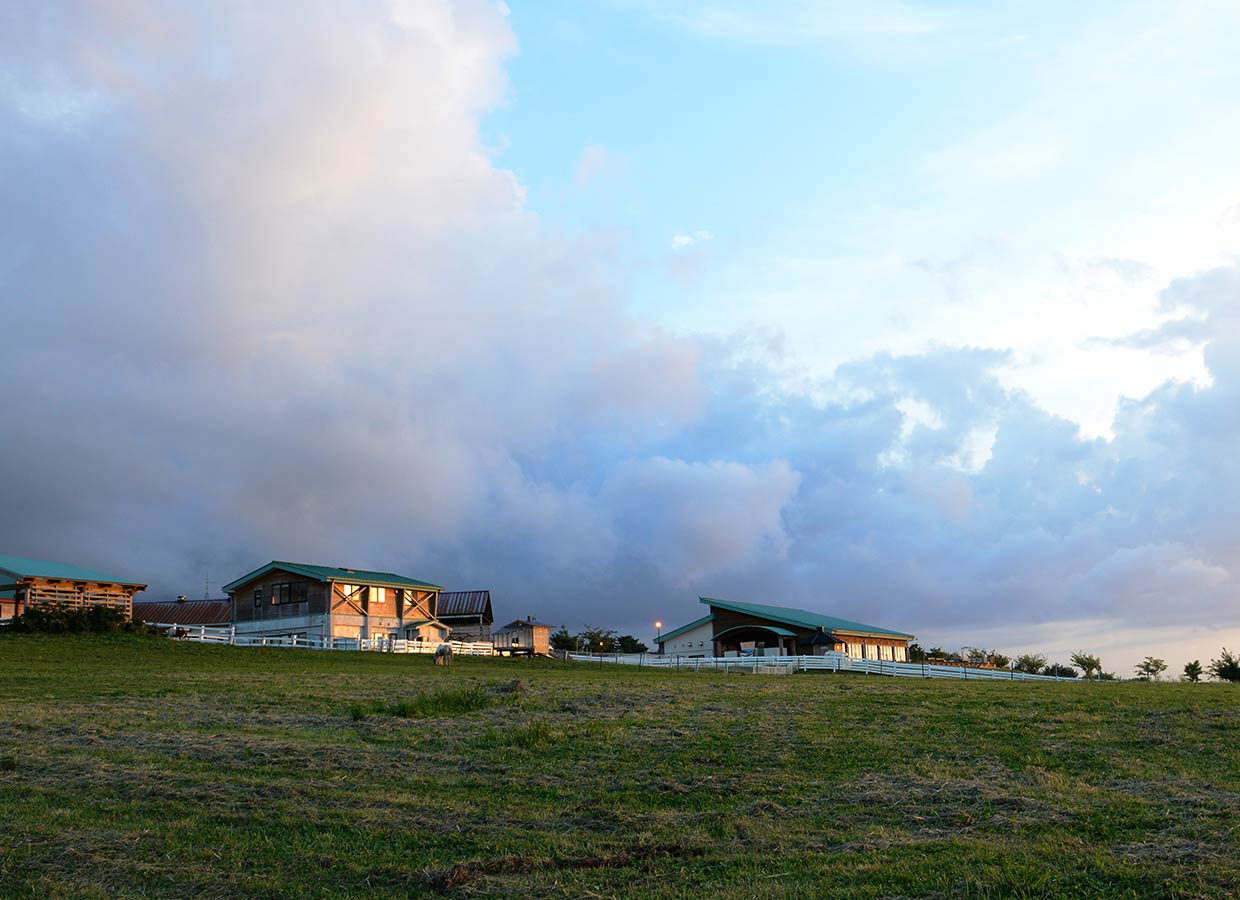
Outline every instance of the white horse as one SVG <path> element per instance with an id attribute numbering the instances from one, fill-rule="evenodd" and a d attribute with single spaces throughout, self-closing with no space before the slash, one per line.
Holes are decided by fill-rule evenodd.
<path id="1" fill-rule="evenodd" d="M 435 665 L 451 666 L 453 663 L 453 651 L 451 646 L 448 642 L 443 642 L 438 645 L 433 654 L 433 660 Z"/>

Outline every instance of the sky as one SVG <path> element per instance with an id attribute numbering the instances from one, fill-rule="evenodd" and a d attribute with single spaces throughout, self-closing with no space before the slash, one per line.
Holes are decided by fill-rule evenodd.
<path id="1" fill-rule="evenodd" d="M 199 596 L 274 558 L 389 570 L 459 589 L 491 588 L 497 616 L 609 627 L 647 637 L 700 616 L 699 595 L 795 606 L 914 633 L 923 644 L 1066 656 L 1087 650 L 1124 676 L 1147 654 L 1180 666 L 1240 646 L 1240 122 L 1240 59 L 1231 46 L 1240 15 L 1234 2 L 1076 4 L 646 0 L 211 3 L 86 0 L 0 8 L 0 308 L 3 312 L 0 546 L 9 554 L 74 561 L 150 583 L 146 597 Z"/>

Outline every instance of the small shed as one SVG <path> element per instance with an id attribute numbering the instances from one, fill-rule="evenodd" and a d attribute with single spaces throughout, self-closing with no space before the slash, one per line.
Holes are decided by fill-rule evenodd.
<path id="1" fill-rule="evenodd" d="M 531 615 L 524 619 L 519 619 L 493 631 L 492 639 L 496 652 L 502 655 L 548 655 L 550 651 L 550 634 L 553 626 L 536 620 Z"/>
<path id="2" fill-rule="evenodd" d="M 0 619 L 20 615 L 31 606 L 56 604 L 72 609 L 106 606 L 122 611 L 126 618 L 130 618 L 133 595 L 145 589 L 147 585 L 68 563 L 0 555 Z"/>
<path id="3" fill-rule="evenodd" d="M 451 636 L 454 640 L 467 641 L 488 642 L 492 640 L 492 628 L 494 620 L 489 590 L 441 592 L 438 597 L 437 612 L 437 620 L 451 628 Z"/>

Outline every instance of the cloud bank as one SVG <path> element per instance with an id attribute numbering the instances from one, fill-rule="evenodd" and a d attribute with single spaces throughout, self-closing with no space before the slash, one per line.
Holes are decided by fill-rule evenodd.
<path id="1" fill-rule="evenodd" d="M 831 379 L 800 379 L 763 331 L 718 338 L 673 333 L 625 314 L 629 277 L 604 237 L 558 235 L 527 209 L 519 176 L 496 166 L 479 140 L 479 120 L 508 96 L 504 63 L 517 48 L 503 8 L 489 3 L 219 5 L 192 11 L 171 5 L 101 2 L 72 13 L 34 6 L 0 13 L 0 286 L 7 337 L 0 376 L 7 425 L 0 434 L 0 543 L 7 552 L 74 560 L 151 581 L 153 595 L 195 594 L 206 572 L 216 586 L 274 557 L 393 569 L 458 588 L 492 587 L 499 614 L 638 629 L 695 615 L 697 593 L 805 606 L 925 633 L 934 641 L 995 629 L 1014 643 L 1036 623 L 1079 622 L 1084 646 L 1110 621 L 1142 628 L 1235 626 L 1240 547 L 1240 268 L 1186 276 L 1163 291 L 1167 324 L 1130 341 L 1201 346 L 1212 385 L 1168 384 L 1120 407 L 1112 440 L 1089 439 L 998 380 L 1005 350 L 946 346 L 921 355 L 876 355 L 841 366 Z"/>

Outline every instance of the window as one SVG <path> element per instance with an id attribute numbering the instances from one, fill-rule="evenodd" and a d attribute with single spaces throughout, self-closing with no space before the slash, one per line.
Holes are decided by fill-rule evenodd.
<path id="1" fill-rule="evenodd" d="M 384 587 L 370 587 L 370 603 L 373 605 L 381 605 L 385 603 L 386 599 L 386 592 Z"/>
<path id="2" fill-rule="evenodd" d="M 263 593 L 263 589 L 261 587 L 254 589 L 253 596 L 253 605 L 255 610 L 259 609 L 262 605 Z"/>
<path id="3" fill-rule="evenodd" d="M 306 602 L 308 601 L 308 582 L 298 582 L 296 583 L 283 583 L 271 585 L 271 604 L 276 605 L 283 605 Z M 256 591 L 256 603 L 259 599 L 260 591 Z"/>

